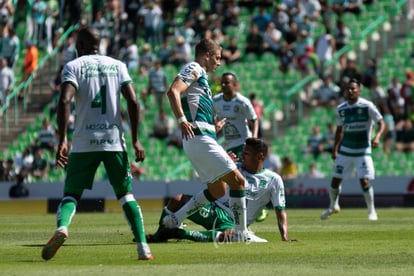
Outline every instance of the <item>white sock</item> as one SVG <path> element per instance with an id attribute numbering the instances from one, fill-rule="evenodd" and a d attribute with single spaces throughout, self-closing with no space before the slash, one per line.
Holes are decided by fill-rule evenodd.
<path id="1" fill-rule="evenodd" d="M 175 215 L 177 219 L 179 224 L 186 218 L 191 215 L 198 211 L 199 209 L 209 202 L 204 193 L 204 189 L 194 196 L 183 206 L 176 212 L 173 214 Z"/>
<path id="2" fill-rule="evenodd" d="M 363 195 L 368 209 L 368 213 L 375 212 L 374 199 L 374 191 L 372 186 L 371 185 L 368 191 L 364 191 Z"/>
<path id="3" fill-rule="evenodd" d="M 244 232 L 247 231 L 247 215 L 246 200 L 245 196 L 241 197 L 230 197 L 229 199 L 230 209 L 232 210 L 234 218 L 235 228 L 236 231 L 240 231 Z"/>
<path id="4" fill-rule="evenodd" d="M 331 187 L 330 191 L 329 192 L 330 203 L 329 208 L 333 210 L 335 206 L 338 206 L 339 198 L 340 187 L 336 189 Z"/>

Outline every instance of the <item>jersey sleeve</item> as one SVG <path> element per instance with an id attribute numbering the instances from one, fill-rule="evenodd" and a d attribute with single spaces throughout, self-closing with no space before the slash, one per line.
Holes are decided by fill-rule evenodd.
<path id="1" fill-rule="evenodd" d="M 124 63 L 120 62 L 118 66 L 119 66 L 119 77 L 120 85 L 122 86 L 132 82 L 132 80 L 128 71 L 127 67 Z"/>
<path id="2" fill-rule="evenodd" d="M 195 62 L 191 62 L 182 67 L 181 71 L 178 73 L 177 77 L 184 81 L 189 87 L 193 82 L 194 82 L 201 77 L 202 73 L 202 69 L 199 64 Z"/>
<path id="3" fill-rule="evenodd" d="M 284 185 L 283 181 L 281 177 L 275 174 L 275 177 L 272 178 L 271 189 L 271 201 L 274 208 L 280 210 L 285 209 L 286 205 L 285 194 Z"/>
<path id="4" fill-rule="evenodd" d="M 79 86 L 78 79 L 77 81 L 75 70 L 74 72 L 75 65 L 74 67 L 73 62 L 68 62 L 64 67 L 62 73 L 62 84 L 66 82 L 67 82 L 71 83 L 78 91 Z"/>
<path id="5" fill-rule="evenodd" d="M 377 108 L 372 102 L 370 105 L 369 111 L 372 118 L 375 123 L 376 123 L 383 119 L 383 116 L 382 115 Z"/>

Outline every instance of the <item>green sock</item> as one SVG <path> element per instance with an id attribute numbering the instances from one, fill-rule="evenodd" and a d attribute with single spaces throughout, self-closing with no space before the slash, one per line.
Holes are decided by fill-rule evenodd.
<path id="1" fill-rule="evenodd" d="M 217 234 L 217 231 L 212 230 L 196 231 L 192 231 L 180 229 L 182 231 L 179 231 L 179 238 L 181 239 L 185 239 L 198 242 L 213 242 L 216 234 Z"/>
<path id="2" fill-rule="evenodd" d="M 119 200 L 121 204 L 126 218 L 130 226 L 134 236 L 136 243 L 147 243 L 146 239 L 145 234 L 143 219 L 140 207 L 132 194 L 129 194 Z"/>
<path id="3" fill-rule="evenodd" d="M 76 212 L 77 201 L 75 198 L 71 197 L 67 196 L 69 197 L 64 197 L 59 205 L 57 213 L 57 227 L 63 227 L 68 228 L 74 215 Z"/>
<path id="4" fill-rule="evenodd" d="M 159 229 L 164 227 L 163 224 L 163 218 L 168 215 L 167 211 L 166 210 L 167 207 L 164 207 L 162 210 L 162 212 L 160 216 L 159 223 L 158 221 L 159 227 Z"/>

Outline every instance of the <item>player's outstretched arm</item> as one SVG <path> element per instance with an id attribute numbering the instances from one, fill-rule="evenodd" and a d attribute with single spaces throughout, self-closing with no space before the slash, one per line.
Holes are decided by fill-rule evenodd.
<path id="1" fill-rule="evenodd" d="M 282 241 L 286 241 L 288 242 L 295 241 L 299 241 L 296 239 L 290 239 L 288 235 L 288 223 L 287 214 L 285 210 L 277 210 L 276 208 L 275 212 L 276 212 L 278 226 Z"/>

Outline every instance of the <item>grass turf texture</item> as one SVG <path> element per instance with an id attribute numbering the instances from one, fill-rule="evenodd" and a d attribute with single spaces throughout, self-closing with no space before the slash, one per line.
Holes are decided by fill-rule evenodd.
<path id="1" fill-rule="evenodd" d="M 46 262 L 41 259 L 40 254 L 42 246 L 52 235 L 55 225 L 55 215 L 27 215 L 0 216 L 0 238 L 1 246 L 0 271 L 1 275 L 135 275 L 238 275 L 408 275 L 414 275 L 414 208 L 397 208 L 378 209 L 379 221 L 368 221 L 366 209 L 357 209 L 347 208 L 323 222 L 319 218 L 322 209 L 288 209 L 290 237 L 299 239 L 299 242 L 284 243 L 280 241 L 274 214 L 270 214 L 265 222 L 253 224 L 251 228 L 258 236 L 268 239 L 270 243 L 258 244 L 227 244 L 197 243 L 189 241 L 172 241 L 162 244 L 150 244 L 155 260 L 150 262 L 137 261 L 136 245 L 132 243 L 132 236 L 121 213 L 111 213 L 77 214 L 72 223 L 67 241 L 52 260 Z M 152 232 L 156 229 L 159 216 L 158 212 L 144 212 L 146 232 Z M 187 229 L 200 229 L 189 221 Z"/>

